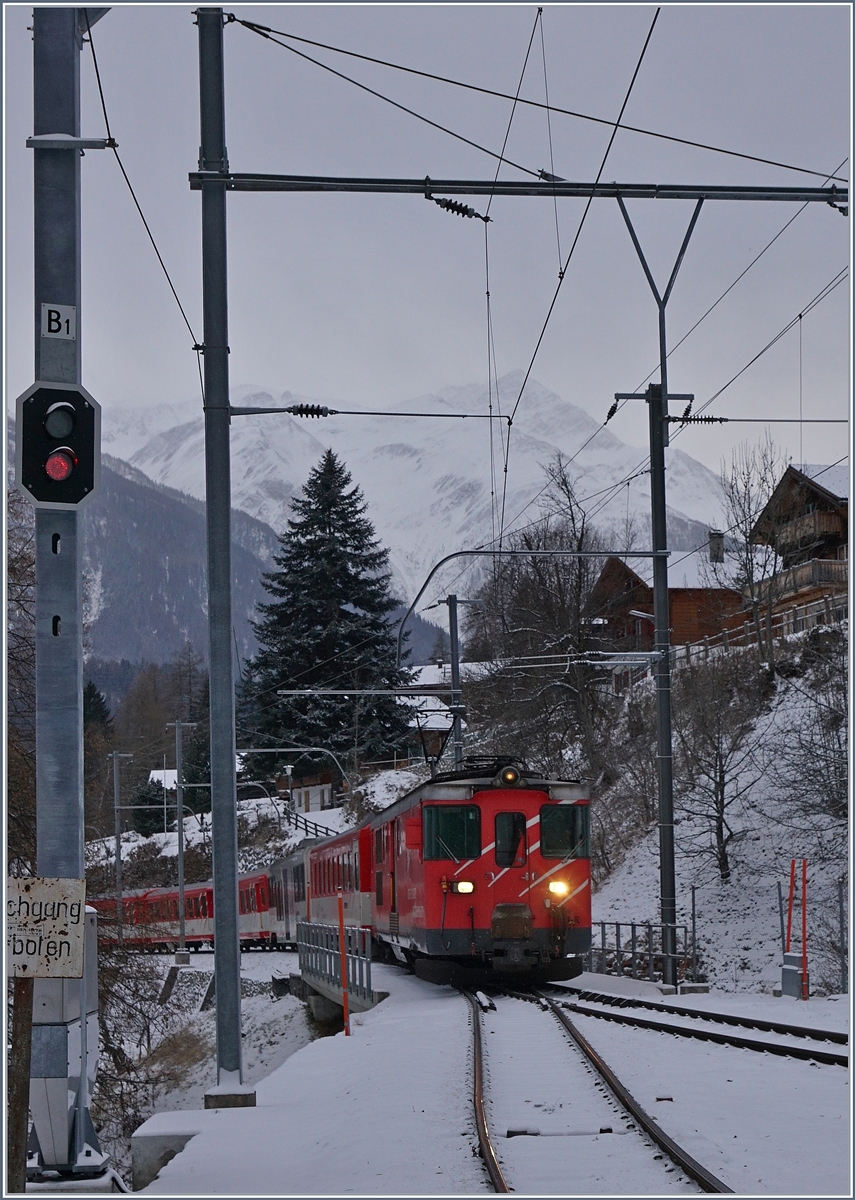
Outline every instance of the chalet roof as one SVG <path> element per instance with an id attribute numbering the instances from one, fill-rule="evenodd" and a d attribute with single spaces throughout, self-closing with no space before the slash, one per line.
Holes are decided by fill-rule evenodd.
<path id="1" fill-rule="evenodd" d="M 766 505 L 758 517 L 749 536 L 750 542 L 761 543 L 774 536 L 772 529 L 779 521 L 790 519 L 813 498 L 843 513 L 848 512 L 848 468 L 842 468 L 838 463 L 833 466 L 810 465 L 801 470 L 791 464 L 786 469 Z"/>
<path id="2" fill-rule="evenodd" d="M 673 550 L 668 560 L 668 577 L 669 591 L 676 589 L 719 589 L 729 586 L 716 579 L 709 560 L 708 547 L 690 552 Z M 594 588 L 595 593 L 601 586 L 609 586 L 620 574 L 630 584 L 651 588 L 653 581 L 653 561 L 633 559 L 631 567 L 617 556 L 607 560 Z"/>

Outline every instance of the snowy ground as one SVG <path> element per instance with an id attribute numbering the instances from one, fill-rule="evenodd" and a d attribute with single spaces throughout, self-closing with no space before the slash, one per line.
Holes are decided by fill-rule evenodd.
<path id="1" fill-rule="evenodd" d="M 696 885 L 696 916 L 701 975 L 718 990 L 729 992 L 755 991 L 770 992 L 781 983 L 782 952 L 777 887 L 781 882 L 785 905 L 787 899 L 789 856 L 799 856 L 799 844 L 786 842 L 791 833 L 785 828 L 751 830 L 743 843 L 741 864 L 730 883 L 724 884 L 681 851 L 679 826 L 675 857 L 677 892 L 677 922 L 688 927 L 691 938 L 691 887 Z M 598 921 L 627 923 L 623 935 L 628 942 L 629 922 L 659 921 L 659 860 L 658 831 L 653 829 L 592 897 L 593 943 L 599 945 Z M 824 924 L 835 928 L 837 917 L 837 864 L 808 861 L 808 955 L 812 989 L 839 992 L 840 970 L 838 960 L 813 941 L 814 930 Z M 793 926 L 793 950 L 799 949 L 800 914 L 796 907 Z M 608 944 L 613 944 L 614 931 L 608 932 Z"/>
<path id="2" fill-rule="evenodd" d="M 848 1073 L 844 1068 L 762 1054 L 619 1025 L 573 1014 L 574 1021 L 647 1111 L 655 1116 L 661 1127 L 738 1194 L 835 1196 L 849 1194 L 850 1115 Z M 782 1020 L 778 1002 L 754 996 L 753 1014 Z"/>
<path id="3" fill-rule="evenodd" d="M 241 978 L 260 985 L 256 994 L 244 995 L 241 1004 L 244 1065 L 246 1081 L 253 1084 L 266 1077 L 316 1036 L 304 1005 L 291 996 L 272 997 L 270 985 L 272 974 L 286 974 L 297 970 L 296 953 L 243 952 L 241 956 Z M 172 1043 L 185 1047 L 188 1057 L 187 1070 L 182 1085 L 160 1095 L 155 1107 L 173 1110 L 203 1108 L 204 1092 L 216 1083 L 215 1048 L 215 1011 L 213 1007 L 195 1014 L 173 1035 Z M 193 954 L 190 968 L 206 975 L 213 970 L 213 954 Z"/>
<path id="4" fill-rule="evenodd" d="M 376 965 L 374 984 L 391 994 L 378 1008 L 354 1018 L 350 1039 L 342 1034 L 309 1042 L 296 1052 L 302 1020 L 296 1001 L 258 998 L 259 1011 L 244 1003 L 248 1078 L 256 1082 L 258 1108 L 200 1113 L 202 1130 L 145 1191 L 153 1195 L 242 1195 L 257 1196 L 486 1194 L 491 1190 L 477 1155 L 471 1096 L 471 1055 L 468 1005 L 452 989 L 433 987 L 396 968 Z M 850 1109 L 847 1070 L 683 1040 L 582 1017 L 585 1034 L 663 1127 L 739 1194 L 849 1196 Z M 578 1057 L 546 1015 L 528 1005 L 515 1019 L 533 1026 L 485 1035 L 493 1129 L 502 1160 L 521 1195 L 650 1195 L 698 1191 L 646 1150 L 633 1171 L 627 1162 L 629 1135 L 598 1133 L 604 1113 L 616 1129 L 614 1110 L 602 1096 L 586 1101 Z M 794 1002 L 759 994 L 682 997 L 680 1003 L 782 1020 L 797 1014 L 800 1022 L 845 1028 L 848 1006 L 835 1000 Z M 244 954 L 244 975 L 262 980 L 290 955 Z M 174 1096 L 169 1108 L 201 1107 L 202 1077 L 185 1097 Z M 262 1045 L 264 1023 L 293 1031 L 274 1048 Z M 521 1124 L 563 1136 L 506 1138 L 507 1129 Z"/>
<path id="5" fill-rule="evenodd" d="M 394 969 L 375 967 L 374 986 L 392 993 L 376 1010 L 354 1017 L 352 1035 L 316 1040 L 257 1085 L 257 1109 L 215 1111 L 207 1129 L 192 1140 L 145 1191 L 154 1195 L 224 1195 L 467 1194 L 488 1191 L 481 1164 L 474 1154 L 475 1132 L 470 1100 L 470 1035 L 466 1003 L 449 989 L 438 989 Z"/>

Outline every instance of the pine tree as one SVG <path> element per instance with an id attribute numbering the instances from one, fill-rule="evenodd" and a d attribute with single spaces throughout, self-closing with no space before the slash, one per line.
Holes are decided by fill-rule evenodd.
<path id="1" fill-rule="evenodd" d="M 407 743 L 409 713 L 393 696 L 279 696 L 279 690 L 320 688 L 393 689 L 410 682 L 410 671 L 396 666 L 395 636 L 387 618 L 396 605 L 389 591 L 388 551 L 379 546 L 361 494 L 343 463 L 329 449 L 310 475 L 301 495 L 292 501 L 293 516 L 280 538 L 280 552 L 273 557 L 277 568 L 261 580 L 272 601 L 258 605 L 259 617 L 254 626 L 260 650 L 249 664 L 243 688 L 243 741 L 254 745 L 327 747 L 356 767 L 362 762 L 386 759 Z M 253 767 L 268 776 L 273 764 L 266 755 Z"/>
<path id="2" fill-rule="evenodd" d="M 95 831 L 102 836 L 112 829 L 114 822 L 112 782 L 112 770 L 107 758 L 112 748 L 113 724 L 109 708 L 105 698 L 95 683 L 90 680 L 84 685 L 83 696 L 84 775 L 84 808 L 87 831 Z"/>

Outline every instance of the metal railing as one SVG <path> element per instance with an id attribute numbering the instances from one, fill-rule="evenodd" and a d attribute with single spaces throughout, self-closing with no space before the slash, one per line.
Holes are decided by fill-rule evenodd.
<path id="1" fill-rule="evenodd" d="M 669 926 L 650 922 L 600 922 L 592 924 L 592 945 L 588 955 L 588 970 L 602 974 L 618 975 L 655 982 L 662 982 L 666 957 L 675 959 L 676 977 L 681 981 L 689 979 L 697 983 L 698 963 L 694 938 L 690 938 L 688 925 Z M 667 952 L 664 948 L 663 933 L 665 929 L 673 930 L 675 951 Z"/>
<path id="2" fill-rule="evenodd" d="M 283 816 L 286 821 L 311 836 L 321 838 L 335 836 L 337 831 L 330 829 L 304 817 L 286 804 L 283 808 Z"/>
<path id="3" fill-rule="evenodd" d="M 813 559 L 782 571 L 759 585 L 760 602 L 765 602 L 770 598 L 774 600 L 810 587 L 818 587 L 826 585 L 835 585 L 843 590 L 848 586 L 848 560 L 824 559 Z"/>
<path id="4" fill-rule="evenodd" d="M 338 926 L 300 922 L 297 925 L 297 941 L 300 973 L 305 977 L 312 976 L 332 987 L 342 990 L 341 955 Z M 374 1002 L 371 977 L 371 958 L 372 946 L 370 929 L 349 926 L 345 928 L 346 959 L 347 965 L 347 990 L 350 996 L 358 998 L 370 1003 Z"/>
<path id="5" fill-rule="evenodd" d="M 763 617 L 761 635 L 765 639 L 770 633 L 773 640 L 780 641 L 787 637 L 815 627 L 841 625 L 848 617 L 848 598 L 846 594 L 829 596 L 773 614 L 770 623 Z M 721 629 L 721 633 L 692 642 L 670 646 L 670 662 L 672 674 L 691 664 L 709 660 L 734 650 L 744 649 L 757 645 L 757 631 L 753 621 L 746 619 L 739 627 Z M 653 666 L 643 665 L 638 667 L 615 669 L 614 674 L 614 691 L 621 691 L 651 674 Z"/>

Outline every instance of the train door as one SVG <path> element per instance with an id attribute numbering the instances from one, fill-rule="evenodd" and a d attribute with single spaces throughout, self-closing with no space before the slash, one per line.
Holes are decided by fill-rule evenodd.
<path id="1" fill-rule="evenodd" d="M 284 929 L 284 941 L 292 941 L 292 892 L 291 873 L 286 868 L 282 873 L 281 881 L 279 885 L 279 902 L 281 909 L 281 918 Z"/>
<path id="2" fill-rule="evenodd" d="M 390 932 L 395 934 L 399 933 L 398 885 L 399 821 L 395 820 L 387 825 L 387 848 L 390 865 Z"/>

